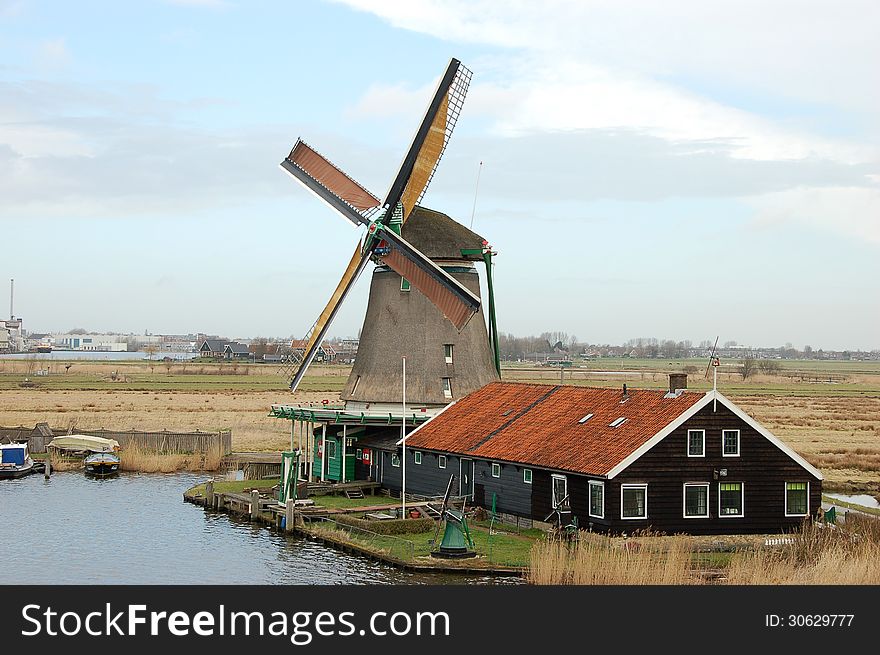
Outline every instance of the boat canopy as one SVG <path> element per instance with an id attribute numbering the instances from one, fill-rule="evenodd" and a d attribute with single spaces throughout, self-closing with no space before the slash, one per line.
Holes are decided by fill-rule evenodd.
<path id="1" fill-rule="evenodd" d="M 24 465 L 25 461 L 28 457 L 26 444 L 12 444 L 10 445 L 4 445 L 0 446 L 0 463 L 5 464 L 10 464 L 20 466 Z"/>
<path id="2" fill-rule="evenodd" d="M 88 435 L 64 435 L 55 438 L 47 445 L 61 450 L 76 451 L 105 452 L 112 452 L 120 449 L 119 443 L 115 440 Z"/>

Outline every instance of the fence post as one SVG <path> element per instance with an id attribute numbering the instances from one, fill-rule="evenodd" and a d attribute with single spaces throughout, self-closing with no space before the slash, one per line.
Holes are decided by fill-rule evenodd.
<path id="1" fill-rule="evenodd" d="M 295 500 L 291 498 L 286 499 L 285 514 L 285 530 L 288 532 L 293 532 L 295 525 Z"/>
<path id="2" fill-rule="evenodd" d="M 256 489 L 251 492 L 251 506 L 250 517 L 252 521 L 258 520 L 260 515 L 260 498 L 259 493 Z"/>
<path id="3" fill-rule="evenodd" d="M 209 480 L 206 484 L 206 507 L 213 507 L 214 503 L 214 485 L 213 480 Z"/>

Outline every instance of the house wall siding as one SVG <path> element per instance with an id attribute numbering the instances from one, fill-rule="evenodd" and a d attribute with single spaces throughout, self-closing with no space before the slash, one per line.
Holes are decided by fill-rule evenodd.
<path id="1" fill-rule="evenodd" d="M 611 529 L 616 532 L 649 528 L 668 533 L 685 532 L 697 534 L 754 533 L 772 533 L 796 528 L 804 518 L 784 516 L 785 482 L 810 482 L 809 513 L 814 515 L 821 503 L 821 482 L 771 442 L 756 431 L 720 403 L 715 411 L 710 403 L 612 480 L 606 483 L 606 515 L 611 517 Z M 648 483 L 647 520 L 623 520 L 620 516 L 620 490 L 623 483 Z M 709 482 L 709 518 L 683 518 L 683 485 L 687 482 Z M 744 516 L 740 518 L 718 518 L 718 482 L 741 482 L 744 486 Z M 693 429 L 706 430 L 705 457 L 687 457 L 687 432 Z M 736 457 L 722 457 L 722 430 L 740 430 L 740 455 Z M 716 478 L 713 471 L 727 468 L 727 476 Z"/>

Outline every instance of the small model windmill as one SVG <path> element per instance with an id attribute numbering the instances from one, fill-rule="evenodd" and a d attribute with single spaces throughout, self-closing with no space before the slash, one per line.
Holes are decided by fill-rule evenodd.
<path id="1" fill-rule="evenodd" d="M 412 215 L 432 178 L 457 121 L 472 74 L 456 59 L 452 59 L 440 81 L 420 127 L 384 200 L 380 200 L 303 141 L 299 139 L 281 166 L 307 188 L 354 225 L 367 227 L 363 243 L 358 243 L 347 267 L 328 303 L 306 335 L 304 348 L 289 365 L 290 389 L 295 392 L 341 305 L 370 260 L 397 273 L 432 302 L 459 332 L 480 309 L 479 297 L 400 235 L 402 227 Z"/>
<path id="2" fill-rule="evenodd" d="M 463 512 L 450 507 L 449 503 L 451 491 L 455 478 L 454 473 L 450 478 L 444 498 L 436 528 L 433 542 L 435 547 L 430 554 L 434 557 L 450 559 L 455 558 L 467 558 L 476 556 L 475 546 L 469 532 L 468 524 Z M 441 523 L 444 523 L 444 534 L 441 542 L 437 546 L 437 537 L 439 533 Z"/>
<path id="3" fill-rule="evenodd" d="M 553 531 L 558 536 L 567 536 L 576 535 L 578 528 L 577 517 L 573 515 L 570 505 L 568 493 L 556 503 L 553 510 L 544 520 L 545 523 L 553 520 Z"/>

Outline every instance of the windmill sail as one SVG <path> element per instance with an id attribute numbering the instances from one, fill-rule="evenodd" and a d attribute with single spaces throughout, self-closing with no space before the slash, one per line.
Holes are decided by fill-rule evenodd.
<path id="1" fill-rule="evenodd" d="M 315 355 L 341 304 L 368 263 L 371 255 L 370 250 L 362 254 L 359 242 L 342 277 L 330 299 L 313 327 L 306 346 L 303 358 L 292 378 L 290 385 L 291 392 L 295 391 Z"/>
<path id="2" fill-rule="evenodd" d="M 380 203 L 379 199 L 300 139 L 296 143 L 288 156 L 281 162 L 281 166 L 311 191 L 356 225 L 367 224 L 370 210 L 374 210 Z"/>
<path id="3" fill-rule="evenodd" d="M 390 230 L 384 230 L 382 237 L 391 244 L 390 252 L 382 257 L 381 261 L 403 277 L 422 293 L 461 331 L 473 315 L 480 309 L 480 299 L 459 282 L 399 235 Z"/>
<path id="4" fill-rule="evenodd" d="M 459 117 L 472 75 L 471 71 L 461 64 L 460 60 L 452 59 L 439 83 L 425 116 L 415 136 L 407 154 L 383 204 L 387 208 L 394 208 L 399 201 L 403 206 L 404 222 L 423 196 L 434 174 Z"/>

